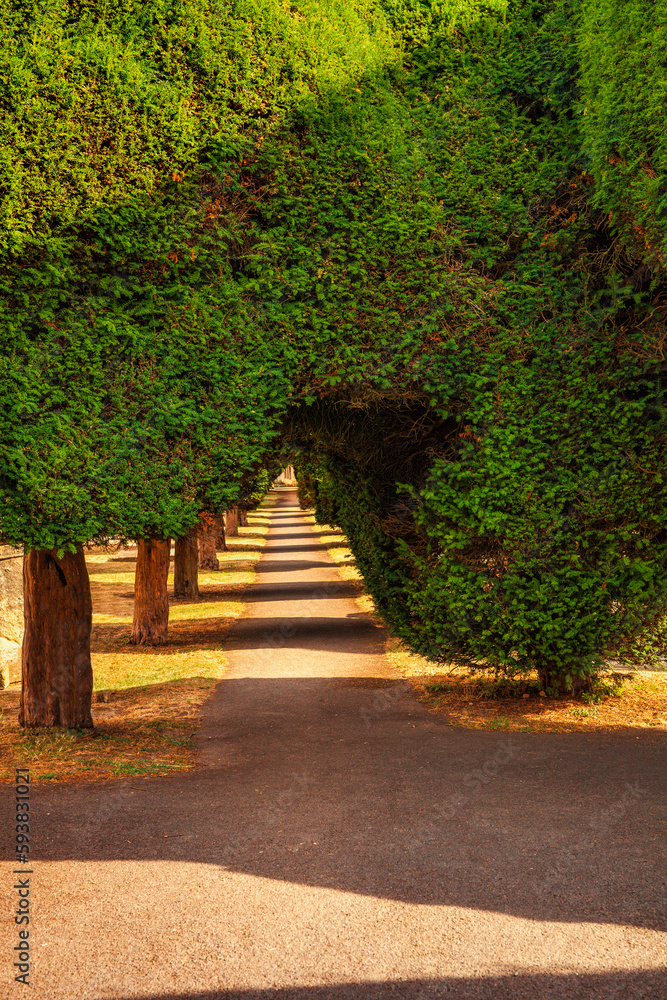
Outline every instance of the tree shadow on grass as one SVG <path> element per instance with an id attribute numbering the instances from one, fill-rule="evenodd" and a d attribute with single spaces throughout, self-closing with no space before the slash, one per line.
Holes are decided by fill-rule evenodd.
<path id="1" fill-rule="evenodd" d="M 283 529 L 290 526 L 282 525 L 277 525 L 281 533 L 272 536 L 281 540 L 297 538 L 300 539 L 305 539 L 311 542 L 317 542 L 318 536 L 315 532 L 311 531 L 305 532 L 284 533 Z M 303 528 L 303 523 L 295 523 L 294 528 Z M 310 544 L 307 548 L 311 548 Z"/>
<path id="2" fill-rule="evenodd" d="M 105 563 L 96 563 L 88 565 L 88 571 L 91 576 L 108 575 L 115 575 L 133 572 L 133 569 L 121 564 L 126 563 L 136 564 L 136 557 L 128 557 L 128 560 L 115 560 Z"/>
<path id="3" fill-rule="evenodd" d="M 109 651 L 110 646 L 116 647 L 118 652 L 131 652 L 138 649 L 147 653 L 152 649 L 166 652 L 201 643 L 202 647 L 213 642 L 218 643 L 227 651 L 252 648 L 263 649 L 282 646 L 324 651 L 352 653 L 356 643 L 370 641 L 374 643 L 372 652 L 381 655 L 384 632 L 364 615 L 339 618 L 314 617 L 289 619 L 281 618 L 235 618 L 231 616 L 220 615 L 203 618 L 181 618 L 169 623 L 168 642 L 162 646 L 130 646 L 131 621 L 120 623 L 101 623 L 93 626 L 92 651 Z M 358 650 L 360 655 L 367 655 L 371 647 Z M 323 594 L 324 598 L 332 599 L 330 594 Z"/>
<path id="4" fill-rule="evenodd" d="M 222 556 L 223 558 L 230 553 L 250 551 L 255 552 L 262 551 L 264 547 L 261 543 L 245 542 L 245 541 L 237 543 L 233 540 L 228 540 L 227 545 L 227 549 L 223 550 L 219 549 L 217 551 L 218 556 Z M 257 536 L 259 538 L 265 536 Z"/>
<path id="5" fill-rule="evenodd" d="M 258 583 L 249 589 L 243 596 L 244 602 L 248 604 L 267 602 L 327 599 L 343 599 L 357 597 L 362 587 L 361 581 L 350 581 L 341 580 L 328 582 L 317 585 L 297 582 L 285 583 L 278 591 L 269 585 Z"/>
<path id="6" fill-rule="evenodd" d="M 331 561 L 327 561 L 301 560 L 295 559 L 293 560 L 284 560 L 273 562 L 265 562 L 261 561 L 254 565 L 254 569 L 257 574 L 270 573 L 294 573 L 305 570 L 323 568 L 332 569 L 332 565 Z M 302 551 L 295 548 L 291 548 L 284 551 Z M 276 549 L 272 547 L 271 551 L 275 553 Z M 319 546 L 320 549 L 324 549 L 324 546 Z"/>
<path id="7" fill-rule="evenodd" d="M 267 550 L 272 554 L 278 552 L 283 552 L 287 553 L 294 552 L 306 552 L 326 551 L 327 546 L 322 543 L 317 542 L 314 544 L 310 544 L 306 546 L 302 544 L 286 545 L 281 544 L 277 545 L 271 544 Z M 331 565 L 329 562 L 327 565 Z"/>

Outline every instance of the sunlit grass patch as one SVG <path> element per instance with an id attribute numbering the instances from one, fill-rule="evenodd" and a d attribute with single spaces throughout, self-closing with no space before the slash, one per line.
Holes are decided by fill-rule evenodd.
<path id="1" fill-rule="evenodd" d="M 162 647 L 130 646 L 129 642 L 133 613 L 133 593 L 136 549 L 87 552 L 93 602 L 93 627 L 92 656 L 94 687 L 92 711 L 95 731 L 68 732 L 61 729 L 21 730 L 16 722 L 20 692 L 16 687 L 0 692 L 0 758 L 9 765 L 0 769 L 0 780 L 13 780 L 13 766 L 30 766 L 32 780 L 39 782 L 141 778 L 164 775 L 196 766 L 195 736 L 202 704 L 227 668 L 223 639 L 229 624 L 243 612 L 240 590 L 255 579 L 253 566 L 260 557 L 268 529 L 265 517 L 249 514 L 250 526 L 228 541 L 228 551 L 218 553 L 219 571 L 199 571 L 200 599 L 195 601 L 170 600 L 169 643 Z M 174 585 L 172 572 L 167 585 Z"/>
<path id="2" fill-rule="evenodd" d="M 270 523 L 267 518 L 267 523 L 261 522 L 254 523 L 248 527 L 239 527 L 237 536 L 226 536 L 226 543 L 229 548 L 239 547 L 256 548 L 262 548 L 266 543 L 266 539 L 269 529 Z"/>
<path id="3" fill-rule="evenodd" d="M 242 569 L 238 565 L 233 569 L 228 569 L 216 571 L 206 570 L 200 570 L 198 580 L 200 589 L 209 586 L 219 586 L 221 583 L 227 585 L 245 585 L 253 582 L 254 578 L 254 572 L 250 563 L 247 563 Z M 170 574 L 168 585 L 173 587 L 173 575 Z"/>
<path id="4" fill-rule="evenodd" d="M 391 640 L 386 653 L 387 657 L 395 668 L 405 677 L 420 676 L 428 679 L 429 675 L 440 676 L 444 671 L 443 665 L 429 660 L 414 653 L 409 650 L 396 640 Z"/>
<path id="5" fill-rule="evenodd" d="M 317 524 L 313 516 L 307 516 L 305 520 L 311 525 L 334 562 L 341 578 L 346 581 L 354 581 L 360 584 L 360 591 L 355 597 L 355 602 L 361 611 L 372 615 L 376 610 L 372 597 L 363 590 L 363 577 L 357 566 L 352 552 L 342 531 L 332 526 Z"/>
<path id="6" fill-rule="evenodd" d="M 169 623 L 183 620 L 189 620 L 209 618 L 236 618 L 242 613 L 244 605 L 242 601 L 219 601 L 215 602 L 205 602 L 182 604 L 171 604 L 169 612 Z"/>
<path id="7" fill-rule="evenodd" d="M 196 648 L 173 650 L 168 645 L 161 647 L 132 647 L 115 653 L 103 652 L 92 654 L 94 685 L 94 690 L 119 690 L 147 685 L 186 680 L 193 677 L 218 679 L 223 676 L 227 663 L 222 649 L 204 649 Z"/>
<path id="8" fill-rule="evenodd" d="M 173 771 L 183 769 L 181 765 L 165 762 L 159 763 L 148 760 L 145 760 L 134 763 L 115 763 L 112 768 L 114 775 L 121 776 L 160 776 Z"/>
<path id="9" fill-rule="evenodd" d="M 89 570 L 89 578 L 91 582 L 97 582 L 103 584 L 122 584 L 133 587 L 135 575 L 134 570 L 128 571 L 119 571 L 114 567 L 98 566 L 91 573 Z"/>
<path id="10" fill-rule="evenodd" d="M 242 562 L 254 563 L 258 561 L 261 556 L 261 548 L 258 546 L 236 546 L 225 551 L 218 551 L 217 556 L 219 563 L 244 563 Z"/>
<path id="11" fill-rule="evenodd" d="M 450 723 L 468 728 L 505 729 L 524 732 L 571 731 L 630 728 L 667 728 L 667 677 L 663 674 L 638 673 L 629 675 L 602 674 L 593 692 L 580 698 L 566 697 L 555 699 L 545 697 L 536 675 L 510 681 L 499 679 L 490 671 L 472 673 L 465 667 L 444 667 L 408 651 L 396 640 L 391 640 L 386 655 L 392 666 L 408 680 L 421 701 L 436 712 L 446 714 Z"/>

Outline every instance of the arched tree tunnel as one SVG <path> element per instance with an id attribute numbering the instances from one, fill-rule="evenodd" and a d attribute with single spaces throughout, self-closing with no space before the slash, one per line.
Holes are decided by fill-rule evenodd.
<path id="1" fill-rule="evenodd" d="M 603 654 L 656 621 L 666 607 L 664 334 L 665 330 L 664 133 L 660 117 L 630 99 L 661 71 L 661 23 L 656 5 L 640 0 L 643 39 L 634 38 L 617 0 L 552 4 L 539 0 L 443 5 L 387 2 L 309 7 L 302 18 L 271 2 L 250 33 L 248 15 L 208 17 L 203 35 L 198 14 L 105 10 L 92 43 L 86 11 L 35 12 L 35 43 L 15 33 L 8 75 L 41 96 L 32 136 L 17 98 L 8 98 L 7 120 L 15 149 L 41 149 L 9 174 L 3 265 L 1 535 L 4 542 L 41 554 L 26 561 L 29 588 L 62 588 L 48 633 L 62 636 L 62 649 L 48 654 L 75 686 L 60 701 L 75 708 L 38 713 L 30 724 L 88 724 L 84 633 L 56 621 L 86 616 L 66 599 L 89 541 L 139 539 L 155 571 L 156 632 L 164 625 L 164 546 L 262 495 L 275 457 L 294 456 L 304 501 L 345 530 L 376 606 L 393 632 L 430 659 L 488 666 L 511 674 L 536 669 L 551 692 L 587 687 Z"/>

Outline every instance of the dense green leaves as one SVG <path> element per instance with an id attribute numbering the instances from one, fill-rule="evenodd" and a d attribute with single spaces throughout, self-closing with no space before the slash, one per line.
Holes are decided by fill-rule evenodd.
<path id="1" fill-rule="evenodd" d="M 203 510 L 216 510 L 257 494 L 259 468 L 281 447 L 296 454 L 323 516 L 344 526 L 381 613 L 409 643 L 436 658 L 491 663 L 509 671 L 538 666 L 550 683 L 590 671 L 598 655 L 665 607 L 663 344 L 665 331 L 662 6 L 636 1 L 622 18 L 614 0 L 371 0 L 283 3 L 276 0 L 168 0 L 15 4 L 4 0 L 4 19 L 15 26 L 0 49 L 2 228 L 2 367 L 0 496 L 2 537 L 31 546 L 70 545 L 93 537 L 182 534 Z"/>
<path id="2" fill-rule="evenodd" d="M 636 294 L 636 269 L 652 255 L 638 253 L 636 238 L 616 240 L 596 206 L 611 210 L 607 192 L 590 184 L 585 136 L 580 131 L 579 87 L 596 87 L 594 64 L 583 79 L 577 58 L 584 42 L 579 4 L 508 4 L 504 18 L 485 10 L 456 27 L 414 5 L 414 40 L 401 83 L 405 118 L 419 137 L 421 193 L 439 214 L 426 224 L 445 234 L 439 249 L 419 238 L 435 288 L 416 340 L 418 355 L 408 353 L 405 339 L 394 337 L 392 370 L 398 374 L 394 397 L 371 395 L 371 386 L 385 365 L 365 370 L 365 426 L 333 411 L 301 414 L 294 419 L 319 457 L 320 470 L 307 462 L 320 516 L 343 526 L 379 609 L 408 644 L 437 660 L 492 665 L 509 672 L 538 668 L 549 688 L 585 684 L 599 657 L 648 622 L 665 605 L 664 416 L 661 364 L 665 312 L 657 279 L 648 294 Z M 605 58 L 624 61 L 624 49 L 618 44 Z M 629 115 L 628 126 L 642 131 L 641 121 Z M 412 442 L 409 457 L 396 441 Z M 350 392 L 345 405 L 362 405 Z"/>
<path id="3" fill-rule="evenodd" d="M 615 223 L 635 250 L 638 266 L 644 260 L 654 268 L 665 261 L 667 242 L 665 223 L 667 216 L 667 137 L 665 127 L 667 116 L 667 3 L 663 0 L 591 0 L 583 5 L 579 45 L 582 66 L 581 121 L 583 144 L 596 185 L 595 202 L 611 212 Z"/>

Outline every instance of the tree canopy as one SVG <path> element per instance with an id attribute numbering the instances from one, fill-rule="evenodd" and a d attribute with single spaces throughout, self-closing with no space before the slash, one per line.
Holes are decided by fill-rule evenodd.
<path id="1" fill-rule="evenodd" d="M 2 539 L 31 547 L 63 547 L 110 534 L 163 537 L 187 531 L 201 511 L 231 504 L 270 453 L 283 446 L 297 456 L 302 482 L 323 517 L 344 527 L 377 605 L 396 634 L 434 659 L 490 663 L 508 671 L 537 667 L 551 686 L 585 680 L 600 654 L 662 612 L 667 604 L 664 457 L 666 3 L 646 0 L 311 0 L 165 0 L 28 4 L 3 1 L 3 18 L 14 29 L 0 52 L 2 89 L 2 368 L 0 502 Z"/>

